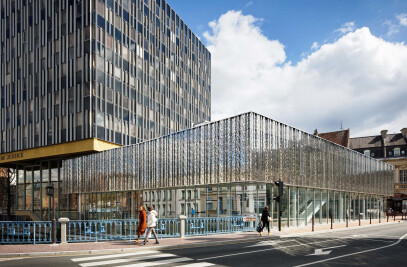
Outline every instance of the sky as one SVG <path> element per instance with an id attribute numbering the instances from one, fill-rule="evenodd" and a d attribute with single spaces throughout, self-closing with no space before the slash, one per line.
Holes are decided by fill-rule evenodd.
<path id="1" fill-rule="evenodd" d="M 217 120 L 249 111 L 257 112 L 268 117 L 311 133 L 316 129 L 320 132 L 336 131 L 349 128 L 352 137 L 360 136 L 377 135 L 384 129 L 394 133 L 407 126 L 407 1 L 385 0 L 339 0 L 335 1 L 248 0 L 243 1 L 237 0 L 169 0 L 167 1 L 210 51 L 212 56 L 212 78 L 211 82 L 212 104 L 212 120 Z"/>

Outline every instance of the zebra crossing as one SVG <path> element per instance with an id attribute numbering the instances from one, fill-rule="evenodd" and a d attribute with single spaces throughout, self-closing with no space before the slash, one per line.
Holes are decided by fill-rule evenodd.
<path id="1" fill-rule="evenodd" d="M 71 261 L 78 264 L 78 266 L 85 267 L 103 266 L 132 267 L 159 266 L 163 265 L 167 266 L 198 267 L 202 267 L 213 266 L 214 264 L 207 262 L 197 262 L 194 259 L 186 257 L 178 256 L 174 254 L 162 252 L 157 250 L 153 250 L 149 251 L 141 251 L 128 253 L 124 253 L 104 255 L 98 255 L 86 257 L 82 257 L 72 258 Z"/>

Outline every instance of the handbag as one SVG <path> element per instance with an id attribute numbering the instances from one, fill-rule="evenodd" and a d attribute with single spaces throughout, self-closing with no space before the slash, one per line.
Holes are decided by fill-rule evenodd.
<path id="1" fill-rule="evenodd" d="M 271 222 L 272 220 L 272 219 L 269 215 L 268 217 L 268 222 Z"/>
<path id="2" fill-rule="evenodd" d="M 262 227 L 263 225 L 261 221 L 260 221 L 258 225 L 257 226 L 256 231 L 260 233 L 262 231 Z"/>

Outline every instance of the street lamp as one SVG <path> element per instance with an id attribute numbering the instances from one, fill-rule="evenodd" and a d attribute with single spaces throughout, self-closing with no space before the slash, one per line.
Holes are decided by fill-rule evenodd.
<path id="1" fill-rule="evenodd" d="M 50 198 L 52 195 L 53 216 L 52 225 L 52 240 L 53 244 L 56 244 L 56 227 L 55 210 L 55 199 L 54 184 L 49 184 L 51 185 L 46 186 L 46 193 Z"/>

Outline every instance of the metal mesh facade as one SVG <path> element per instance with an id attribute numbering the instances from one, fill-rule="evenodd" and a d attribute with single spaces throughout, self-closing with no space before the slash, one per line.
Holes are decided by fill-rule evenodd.
<path id="1" fill-rule="evenodd" d="M 0 154 L 9 152 L 92 138 L 96 138 L 123 145 L 132 144 L 191 127 L 193 123 L 210 120 L 211 54 L 167 3 L 163 0 L 1 0 L 0 5 L 0 72 L 1 76 L 0 105 Z"/>
<path id="2" fill-rule="evenodd" d="M 96 154 L 79 157 L 63 161 L 63 189 L 67 192 L 99 192 L 137 190 L 167 188 L 235 183 L 284 181 L 287 185 L 383 195 L 393 194 L 394 170 L 392 166 L 281 123 L 254 113 L 247 113 L 241 115 L 211 123 L 138 144 L 110 150 Z"/>

